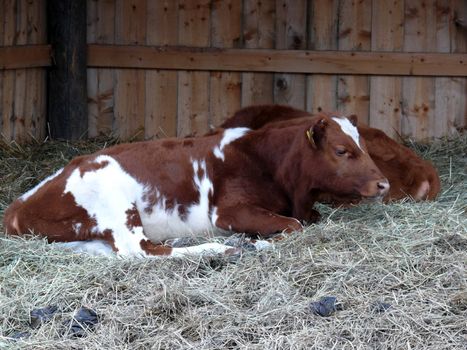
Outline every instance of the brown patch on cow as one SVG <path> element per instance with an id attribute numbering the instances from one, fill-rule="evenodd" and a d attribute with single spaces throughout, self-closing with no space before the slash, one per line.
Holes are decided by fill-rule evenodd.
<path id="1" fill-rule="evenodd" d="M 184 147 L 193 147 L 194 143 L 193 145 L 193 141 L 189 140 L 183 140 L 182 145 Z"/>
<path id="2" fill-rule="evenodd" d="M 186 221 L 188 213 L 186 206 L 182 205 L 178 205 L 177 210 L 178 210 L 178 214 L 180 218 L 182 221 Z"/>
<path id="3" fill-rule="evenodd" d="M 141 249 L 147 253 L 148 255 L 159 256 L 167 256 L 171 255 L 173 249 L 171 247 L 163 245 L 157 245 L 148 240 L 141 240 L 140 245 Z"/>
<path id="4" fill-rule="evenodd" d="M 131 230 L 136 227 L 142 227 L 142 224 L 140 216 L 135 203 L 133 203 L 133 207 L 129 209 L 125 212 L 127 216 L 126 226 Z"/>
<path id="5" fill-rule="evenodd" d="M 111 245 L 113 251 L 116 253 L 118 252 L 118 248 L 115 246 L 115 242 L 113 234 L 113 231 L 110 229 L 105 229 L 100 236 L 100 239 L 105 241 L 106 242 Z"/>
<path id="6" fill-rule="evenodd" d="M 97 223 L 95 218 L 89 216 L 88 212 L 83 208 L 77 205 L 71 193 L 64 193 L 65 181 L 66 178 L 60 176 L 41 187 L 36 193 L 25 201 L 18 199 L 13 202 L 7 210 L 4 218 L 5 226 L 9 234 L 19 235 L 31 233 L 47 237 L 49 242 L 63 242 L 82 241 L 96 239 L 103 239 L 103 233 L 95 230 Z M 72 170 L 68 169 L 63 172 L 69 175 Z M 13 221 L 15 222 L 14 228 Z"/>
<path id="7" fill-rule="evenodd" d="M 80 176 L 83 177 L 86 172 L 96 171 L 100 169 L 104 168 L 110 163 L 106 160 L 100 162 L 92 161 L 91 161 L 83 163 L 79 166 Z"/>
<path id="8" fill-rule="evenodd" d="M 175 148 L 177 143 L 175 141 L 171 140 L 164 140 L 166 141 L 162 141 L 162 147 L 166 148 L 167 149 L 171 150 Z"/>
<path id="9" fill-rule="evenodd" d="M 151 191 L 147 191 L 143 197 L 143 201 L 144 201 L 146 205 L 144 209 L 144 212 L 149 215 L 152 214 L 157 204 L 160 204 L 165 210 L 170 211 L 177 209 L 180 216 L 183 221 L 186 217 L 186 209 L 185 205 L 179 203 L 174 199 L 169 199 L 162 197 L 157 196 L 154 190 L 149 190 Z"/>
<path id="10" fill-rule="evenodd" d="M 146 205 L 145 209 L 144 207 L 144 212 L 149 215 L 152 214 L 154 206 L 155 206 L 158 200 L 155 190 L 152 189 L 152 190 L 145 191 L 142 198 L 143 201 Z"/>
<path id="11" fill-rule="evenodd" d="M 197 173 L 193 175 L 196 175 L 198 179 L 202 179 L 205 175 L 205 173 L 204 169 L 200 166 L 198 169 Z"/>

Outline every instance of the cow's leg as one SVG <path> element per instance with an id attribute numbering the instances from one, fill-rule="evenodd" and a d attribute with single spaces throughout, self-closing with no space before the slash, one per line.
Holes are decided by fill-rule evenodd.
<path id="1" fill-rule="evenodd" d="M 68 249 L 78 253 L 87 253 L 93 255 L 111 255 L 113 252 L 120 256 L 149 257 L 172 257 L 195 256 L 207 256 L 220 255 L 224 254 L 229 255 L 239 252 L 239 249 L 218 243 L 208 243 L 194 246 L 179 248 L 174 248 L 161 244 L 155 244 L 146 239 L 141 239 L 138 246 L 130 248 L 128 246 L 123 250 L 121 245 L 112 242 L 112 244 L 104 240 L 96 239 L 97 240 L 65 242 L 55 243 L 57 247 Z M 116 246 L 121 248 L 115 248 Z"/>
<path id="2" fill-rule="evenodd" d="M 202 256 L 227 255 L 231 255 L 239 252 L 239 249 L 233 247 L 218 243 L 207 243 L 199 245 L 186 247 L 174 248 L 167 246 L 159 244 L 155 244 L 147 240 L 140 244 L 147 255 L 156 257 L 159 256 L 178 257 L 189 256 Z"/>
<path id="3" fill-rule="evenodd" d="M 112 245 L 102 240 L 91 240 L 89 241 L 84 241 L 62 242 L 54 243 L 55 246 L 60 248 L 69 249 L 75 252 L 80 253 L 85 253 L 93 255 L 111 255 L 114 249 Z"/>
<path id="4" fill-rule="evenodd" d="M 293 203 L 293 209 L 292 211 L 293 217 L 303 222 L 312 223 L 317 222 L 320 218 L 320 214 L 317 210 L 313 209 L 313 206 L 316 201 L 317 193 L 310 193 L 309 189 L 305 187 L 303 188 L 299 186 L 294 194 Z"/>
<path id="5" fill-rule="evenodd" d="M 250 205 L 238 205 L 225 208 L 218 208 L 218 217 L 215 223 L 216 227 L 226 230 L 232 230 L 238 232 L 244 232 L 250 234 L 257 234 L 263 237 L 268 237 L 277 233 L 282 232 L 289 233 L 301 230 L 303 227 L 297 219 L 280 215 L 269 211 L 262 208 Z"/>

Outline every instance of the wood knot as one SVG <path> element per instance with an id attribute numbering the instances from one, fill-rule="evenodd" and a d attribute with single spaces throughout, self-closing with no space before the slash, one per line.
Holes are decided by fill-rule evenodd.
<path id="1" fill-rule="evenodd" d="M 278 78 L 276 82 L 276 86 L 279 90 L 283 90 L 287 89 L 287 85 L 288 85 L 286 80 L 282 78 Z"/>

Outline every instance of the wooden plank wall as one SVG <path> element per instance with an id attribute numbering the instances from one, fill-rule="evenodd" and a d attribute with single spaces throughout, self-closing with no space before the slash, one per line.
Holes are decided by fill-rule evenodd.
<path id="1" fill-rule="evenodd" d="M 418 140 L 452 134 L 467 127 L 467 76 L 443 77 L 382 76 L 212 71 L 183 71 L 151 69 L 88 68 L 89 137 L 112 134 L 125 139 L 149 139 L 171 136 L 200 135 L 219 124 L 240 107 L 260 103 L 282 103 L 315 112 L 321 110 L 338 110 L 348 113 L 357 113 L 363 122 L 382 129 L 392 136 L 410 136 Z M 463 0 L 394 0 L 388 1 L 366 0 L 295 0 L 88 0 L 87 35 L 89 44 L 152 46 L 169 45 L 203 48 L 318 50 L 463 53 L 467 54 L 467 2 Z M 20 142 L 44 138 L 46 134 L 46 74 L 44 68 L 0 69 L 0 131 L 3 138 Z M 45 0 L 0 0 L 0 46 L 46 44 Z"/>
<path id="2" fill-rule="evenodd" d="M 270 73 L 143 70 L 103 69 L 89 69 L 90 137 L 111 131 L 124 138 L 154 138 L 178 135 L 200 135 L 219 123 L 240 107 L 260 103 L 282 103 L 315 112 L 321 110 L 338 110 L 348 113 L 357 113 L 363 122 L 382 129 L 392 136 L 402 135 L 422 139 L 450 134 L 467 126 L 466 77 L 400 77 Z M 194 47 L 289 49 L 414 52 L 467 52 L 467 10 L 464 0 L 398 0 L 390 1 L 364 0 L 295 1 L 279 0 L 174 0 L 134 0 L 130 1 L 89 0 L 89 43 L 129 43 L 139 45 L 180 45 Z"/>
<path id="3" fill-rule="evenodd" d="M 24 69 L 0 70 L 0 138 L 9 141 L 14 140 L 20 143 L 24 143 L 34 140 L 44 140 L 46 133 L 46 72 L 44 68 L 30 68 Z M 31 44 L 46 44 L 46 12 L 45 0 L 0 0 L 0 47 L 15 46 Z"/>

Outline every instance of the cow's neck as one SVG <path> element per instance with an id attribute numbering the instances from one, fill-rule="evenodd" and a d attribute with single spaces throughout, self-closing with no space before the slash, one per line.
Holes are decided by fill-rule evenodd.
<path id="1" fill-rule="evenodd" d="M 265 167 L 271 174 L 276 182 L 282 186 L 287 193 L 292 197 L 298 191 L 308 191 L 313 187 L 312 178 L 304 178 L 303 165 L 303 153 L 305 149 L 314 152 L 309 148 L 304 132 L 303 136 L 297 128 L 291 127 L 278 129 L 260 130 L 257 132 L 262 136 L 257 138 L 251 147 L 262 161 Z"/>
<path id="2" fill-rule="evenodd" d="M 317 177 L 311 175 L 310 169 L 304 169 L 304 152 L 314 152 L 307 140 L 304 133 L 298 128 L 291 127 L 289 128 L 274 129 L 259 131 L 258 137 L 251 147 L 262 162 L 265 169 L 267 169 L 274 179 L 276 184 L 281 187 L 283 191 L 289 199 L 292 206 L 292 216 L 300 220 L 309 221 L 313 219 L 314 212 L 312 208 L 316 199 L 317 187 Z"/>

